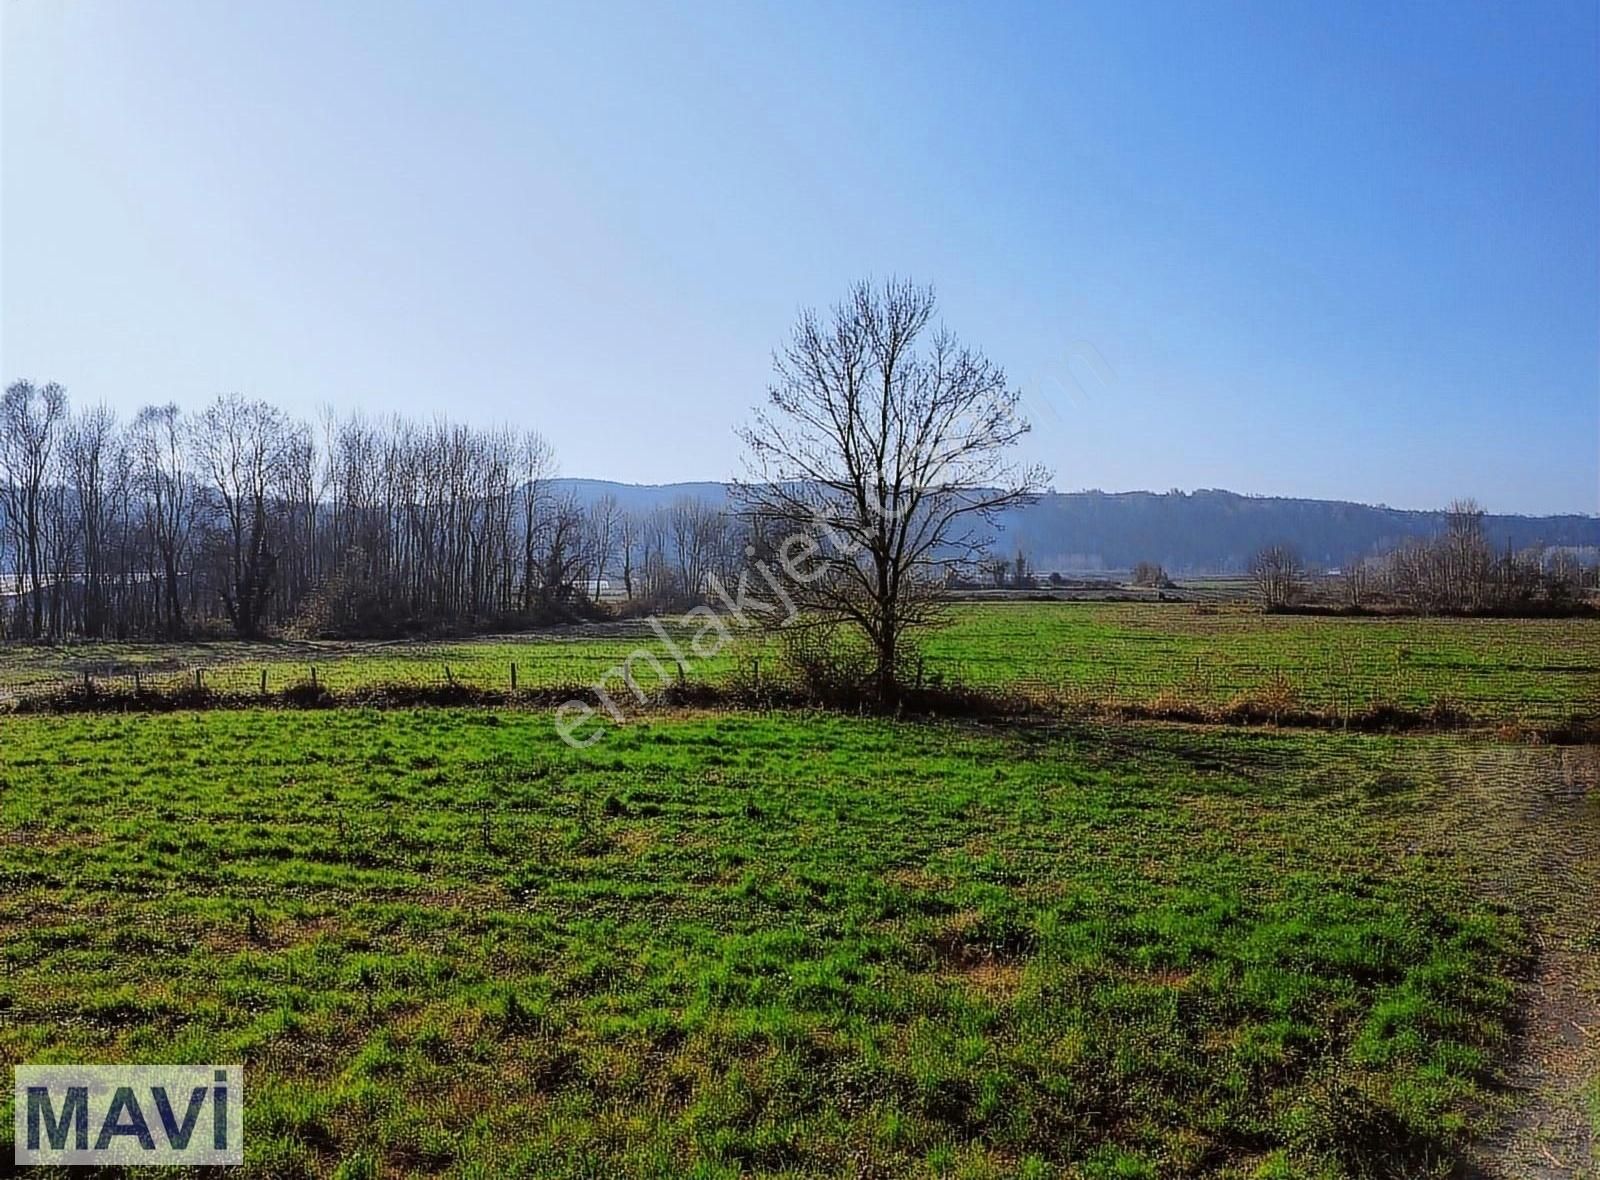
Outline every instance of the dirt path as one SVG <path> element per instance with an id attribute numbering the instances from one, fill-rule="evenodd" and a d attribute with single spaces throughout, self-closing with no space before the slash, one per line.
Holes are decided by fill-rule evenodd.
<path id="1" fill-rule="evenodd" d="M 1532 929 L 1535 954 L 1533 969 L 1519 996 L 1523 1019 L 1506 1071 L 1508 1109 L 1498 1133 L 1477 1146 L 1474 1174 L 1484 1180 L 1600 1180 L 1595 1141 L 1595 1087 L 1600 1084 L 1600 749 L 1591 746 L 1551 749 L 1461 745 L 1452 751 L 1442 746 L 1430 757 L 1439 787 L 1450 794 L 1440 804 L 1446 822 L 1436 835 L 1464 860 L 1473 879 L 1489 895 L 1519 911 Z"/>
<path id="2" fill-rule="evenodd" d="M 1563 948 L 1543 947 L 1538 975 L 1525 989 L 1526 1025 L 1508 1078 L 1519 1104 L 1499 1138 L 1484 1145 L 1484 1175 L 1532 1180 L 1561 1180 L 1598 1177 L 1587 1091 L 1589 1083 L 1600 1076 L 1597 1048 L 1600 1044 L 1600 1007 L 1584 979 L 1585 964 Z"/>

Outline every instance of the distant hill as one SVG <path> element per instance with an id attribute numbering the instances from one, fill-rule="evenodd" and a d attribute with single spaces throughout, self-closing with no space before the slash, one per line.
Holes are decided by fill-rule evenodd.
<path id="1" fill-rule="evenodd" d="M 1156 561 L 1173 573 L 1234 572 L 1243 570 L 1254 552 L 1267 543 L 1291 543 L 1313 567 L 1340 567 L 1356 557 L 1387 550 L 1408 537 L 1434 535 L 1444 528 L 1444 513 L 1406 510 L 1339 501 L 1247 496 L 1224 490 L 1198 490 L 1190 493 L 1100 492 L 1049 493 L 1030 506 L 1008 514 L 998 548 L 1009 553 L 1020 545 L 1036 570 L 1127 569 L 1141 560 Z M 1495 547 L 1566 546 L 1582 548 L 1600 547 L 1600 517 L 1573 514 L 1554 516 L 1489 515 L 1485 520 L 1486 533 Z M 587 503 L 609 493 L 625 508 L 643 511 L 685 495 L 720 502 L 727 496 L 724 484 L 706 482 L 660 485 L 636 485 L 572 478 L 555 482 Z"/>
<path id="2" fill-rule="evenodd" d="M 727 485 L 719 482 L 688 482 L 656 485 L 623 483 L 604 480 L 569 478 L 552 480 L 553 493 L 557 495 L 574 494 L 580 503 L 587 505 L 607 495 L 613 496 L 625 511 L 648 511 L 658 506 L 664 506 L 681 497 L 690 497 L 720 504 L 727 499 Z"/>

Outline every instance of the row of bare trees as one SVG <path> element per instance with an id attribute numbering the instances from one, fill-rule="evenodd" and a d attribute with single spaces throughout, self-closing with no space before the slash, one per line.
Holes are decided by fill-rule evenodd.
<path id="1" fill-rule="evenodd" d="M 1382 604 L 1424 614 L 1564 613 L 1578 605 L 1592 576 L 1569 551 L 1534 548 L 1518 552 L 1495 549 L 1484 532 L 1484 510 L 1472 499 L 1454 501 L 1445 512 L 1445 527 L 1435 537 L 1410 539 L 1384 555 L 1353 560 L 1329 588 L 1349 608 L 1360 610 Z M 1257 552 L 1250 565 L 1258 599 L 1268 610 L 1291 607 L 1308 597 L 1315 588 L 1293 547 L 1272 544 Z"/>
<path id="2" fill-rule="evenodd" d="M 1495 549 L 1484 533 L 1484 512 L 1474 500 L 1459 500 L 1447 509 L 1445 530 L 1435 538 L 1412 540 L 1376 562 L 1357 563 L 1349 576 L 1356 584 L 1346 595 L 1386 593 L 1390 598 L 1420 613 L 1484 613 L 1565 612 L 1582 600 L 1585 570 L 1569 552 L 1531 549 L 1520 552 Z"/>
<path id="3" fill-rule="evenodd" d="M 330 414 L 316 428 L 263 401 L 229 395 L 190 415 L 171 405 L 146 408 L 125 423 L 101 405 L 74 412 L 61 386 L 14 382 L 0 397 L 0 634 L 35 638 L 176 636 L 222 630 L 247 638 L 286 628 L 326 634 L 383 634 L 540 621 L 583 613 L 587 602 L 604 594 L 664 606 L 702 593 L 711 574 L 727 575 L 744 557 L 742 527 L 720 507 L 689 498 L 643 514 L 627 513 L 609 496 L 590 506 L 555 491 L 552 448 L 534 431 Z"/>

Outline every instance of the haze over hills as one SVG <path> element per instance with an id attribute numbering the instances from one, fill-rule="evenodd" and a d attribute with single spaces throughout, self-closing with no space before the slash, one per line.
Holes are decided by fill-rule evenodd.
<path id="1" fill-rule="evenodd" d="M 1187 492 L 1048 492 L 1034 504 L 1006 515 L 996 548 L 1009 556 L 1020 546 L 1036 570 L 1081 571 L 1127 569 L 1139 561 L 1157 561 L 1173 573 L 1239 572 L 1262 545 L 1287 542 L 1313 567 L 1340 567 L 1359 557 L 1386 551 L 1407 538 L 1433 536 L 1444 529 L 1444 513 L 1327 500 L 1247 496 L 1217 488 Z M 1600 547 L 1600 517 L 1570 514 L 1549 516 L 1487 515 L 1483 526 L 1492 546 L 1517 550 L 1533 546 Z M 687 495 L 720 503 L 727 498 L 726 485 L 713 482 L 642 485 L 587 479 L 554 480 L 557 493 L 571 493 L 586 505 L 609 493 L 626 510 L 647 511 Z"/>

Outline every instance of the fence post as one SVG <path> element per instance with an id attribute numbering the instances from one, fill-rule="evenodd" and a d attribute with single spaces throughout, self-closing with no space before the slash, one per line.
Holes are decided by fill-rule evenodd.
<path id="1" fill-rule="evenodd" d="M 93 685 L 90 673 L 86 670 L 84 673 L 84 689 L 86 697 L 92 697 L 94 692 Z"/>
<path id="2" fill-rule="evenodd" d="M 447 684 L 452 687 L 454 686 L 454 680 L 449 666 L 444 664 L 444 673 Z"/>
<path id="3" fill-rule="evenodd" d="M 517 666 L 514 660 L 510 666 L 510 685 L 513 692 L 517 691 Z"/>
<path id="4" fill-rule="evenodd" d="M 318 687 L 317 671 L 315 665 L 310 665 L 310 680 L 312 689 L 314 690 Z"/>
<path id="5" fill-rule="evenodd" d="M 135 696 L 142 695 L 142 685 L 139 671 L 135 670 L 133 674 Z"/>
<path id="6" fill-rule="evenodd" d="M 264 666 L 261 671 L 260 678 L 260 692 L 264 698 L 268 692 L 268 669 Z"/>
<path id="7" fill-rule="evenodd" d="M 195 670 L 195 687 L 197 692 L 203 692 L 203 670 L 198 667 Z"/>

